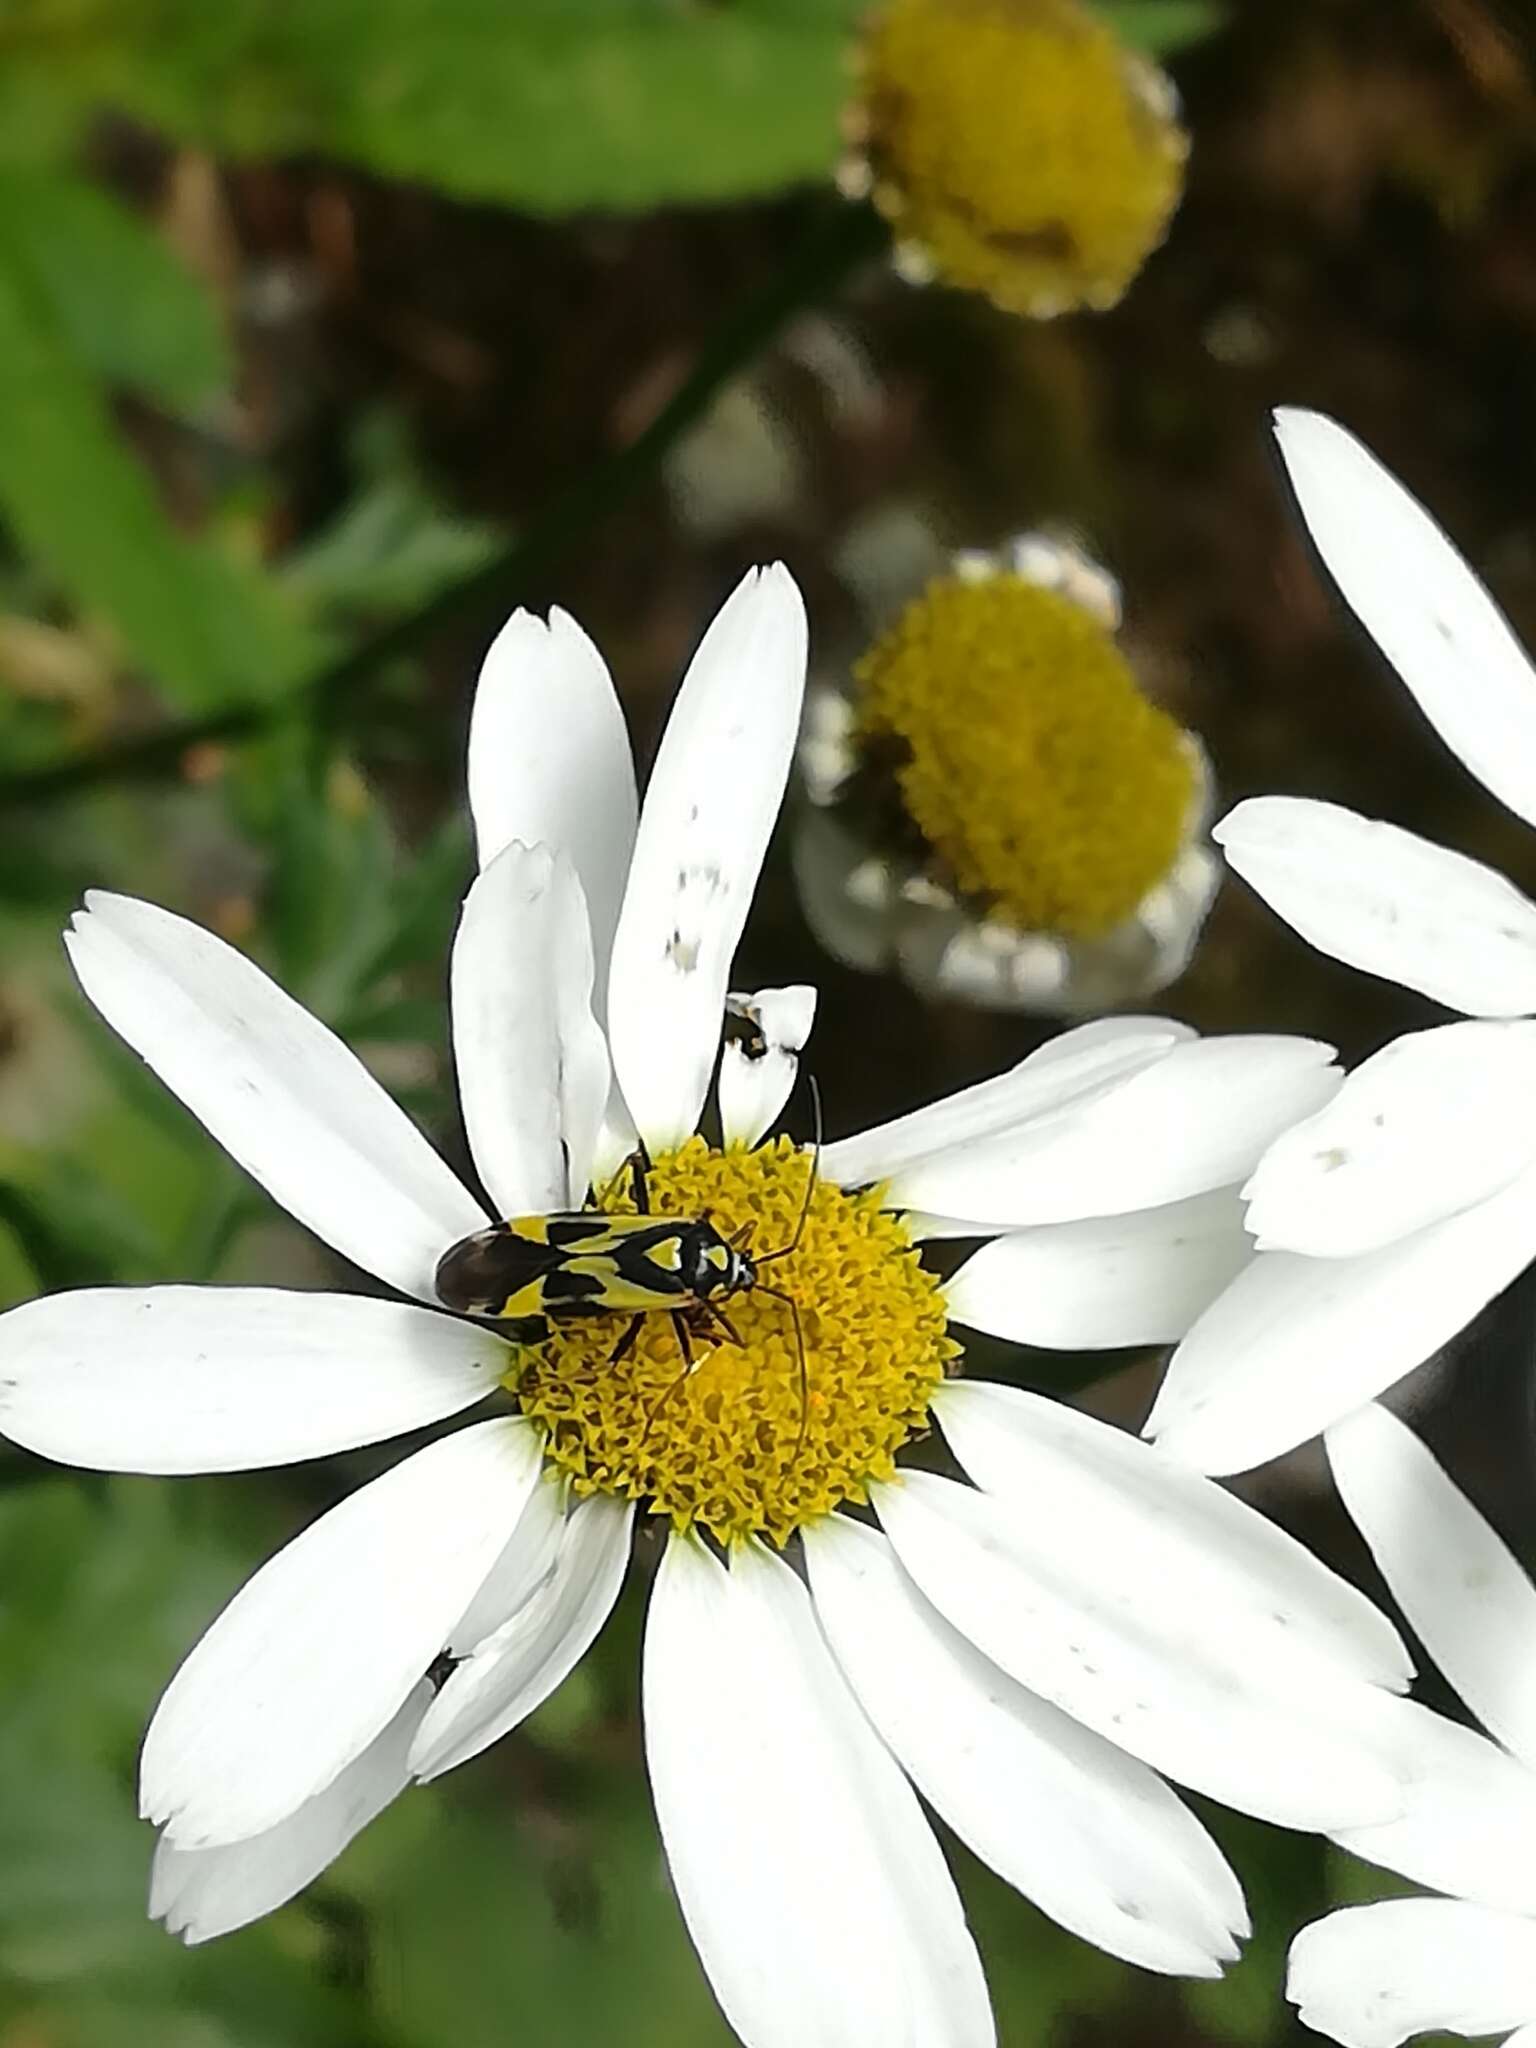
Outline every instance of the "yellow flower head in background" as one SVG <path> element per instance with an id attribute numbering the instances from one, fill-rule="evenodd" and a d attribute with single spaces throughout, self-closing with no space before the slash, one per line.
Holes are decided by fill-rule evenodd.
<path id="1" fill-rule="evenodd" d="M 1108 27 L 1074 0 L 890 0 L 868 28 L 859 53 L 860 90 L 849 120 L 855 155 L 844 169 L 845 190 L 868 194 L 896 231 L 898 264 L 914 280 L 936 279 L 984 293 L 1004 310 L 1036 318 L 1115 304 L 1164 235 L 1179 198 L 1189 141 L 1177 121 L 1174 88 L 1155 66 L 1125 50 Z"/>

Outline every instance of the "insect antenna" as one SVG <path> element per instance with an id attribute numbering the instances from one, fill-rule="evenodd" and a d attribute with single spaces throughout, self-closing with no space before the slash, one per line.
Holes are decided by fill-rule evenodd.
<path id="1" fill-rule="evenodd" d="M 794 1297 L 787 1292 L 762 1284 L 759 1291 L 785 1304 L 789 1310 L 795 1331 L 798 1366 L 800 1405 L 799 1422 L 795 1446 L 790 1462 L 791 1470 L 797 1463 L 804 1446 L 808 1425 L 809 1394 L 807 1365 L 800 1309 Z"/>
<path id="2" fill-rule="evenodd" d="M 808 1217 L 818 1176 L 823 1137 L 822 1108 L 819 1086 L 813 1074 L 807 1077 L 812 1098 L 814 1135 L 811 1161 L 803 1200 L 793 1236 L 788 1244 L 773 1251 L 757 1256 L 752 1263 L 758 1267 L 790 1255 L 799 1247 Z M 763 1288 L 764 1292 L 775 1293 L 773 1289 Z M 789 1298 L 780 1294 L 781 1299 Z"/>

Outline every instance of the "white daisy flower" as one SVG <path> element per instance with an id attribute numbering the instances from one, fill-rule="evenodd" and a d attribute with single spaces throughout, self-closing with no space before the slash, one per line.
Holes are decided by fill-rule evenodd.
<path id="1" fill-rule="evenodd" d="M 348 1050 L 229 946 L 151 905 L 92 895 L 67 942 L 91 1000 L 289 1213 L 409 1300 L 245 1289 L 106 1289 L 37 1300 L 0 1319 L 0 1426 L 21 1445 L 78 1465 L 152 1472 L 228 1470 L 320 1456 L 444 1419 L 504 1387 L 519 1407 L 441 1437 L 321 1517 L 255 1574 L 189 1655 L 156 1710 L 142 1751 L 141 1808 L 159 1829 L 151 1909 L 192 1942 L 235 1928 L 293 1896 L 395 1794 L 474 1755 L 536 1708 L 595 1639 L 624 1579 L 638 1503 L 672 1528 L 650 1597 L 642 1682 L 648 1764 L 672 1882 L 722 2008 L 744 2042 L 793 2048 L 863 2039 L 981 2048 L 993 2035 L 982 1971 L 920 1793 L 983 1858 L 1063 1925 L 1150 1970 L 1216 1975 L 1247 1924 L 1238 1882 L 1161 1774 L 1269 1819 L 1306 1827 L 1385 1820 L 1402 1801 L 1380 1725 L 1410 1669 L 1387 1620 L 1277 1528 L 1150 1446 L 1048 1401 L 1000 1386 L 952 1384 L 947 1318 L 1048 1345 L 1165 1341 L 1180 1334 L 1247 1256 L 1234 1188 L 1285 1124 L 1316 1109 L 1337 1083 L 1327 1047 L 1282 1037 L 1199 1041 L 1176 1023 L 1134 1017 L 1072 1031 L 1004 1075 L 815 1156 L 761 1136 L 784 1105 L 813 1000 L 805 989 L 734 998 L 717 1091 L 724 1148 L 694 1135 L 719 1050 L 730 965 L 791 762 L 805 669 L 805 615 L 780 567 L 748 577 L 714 622 L 686 675 L 639 815 L 622 717 L 602 659 L 571 619 L 515 616 L 488 656 L 473 714 L 469 777 L 481 862 L 452 951 L 453 1036 L 470 1150 L 496 1215 L 520 1218 L 628 1196 L 608 1170 L 640 1134 L 655 1211 L 753 1231 L 757 1258 L 804 1233 L 773 1274 L 799 1315 L 763 1287 L 729 1297 L 739 1342 L 717 1342 L 683 1378 L 669 1318 L 651 1315 L 622 1358 L 623 1314 L 579 1315 L 523 1347 L 436 1305 L 439 1262 L 490 1219 Z M 911 1247 L 921 1232 L 990 1236 L 944 1292 Z M 896 1453 L 936 1418 L 967 1480 L 896 1470 Z"/>
<path id="2" fill-rule="evenodd" d="M 1401 1702 L 1400 1712 L 1419 1717 L 1408 1806 L 1397 1822 L 1340 1832 L 1336 1839 L 1369 1861 L 1435 1887 L 1449 1896 L 1400 1898 L 1338 1911 L 1302 1930 L 1292 1946 L 1287 1990 L 1307 2025 L 1352 2048 L 1390 2048 L 1422 2032 L 1447 2030 L 1473 2037 L 1506 2032 L 1517 2048 L 1536 2045 L 1536 1729 L 1536 1590 L 1504 1543 L 1405 1425 L 1375 1405 L 1330 1429 L 1325 1442 L 1339 1490 L 1412 1628 L 1488 1735 Z"/>
<path id="3" fill-rule="evenodd" d="M 1243 1192 L 1260 1253 L 1178 1347 L 1147 1427 L 1161 1445 L 1209 1474 L 1242 1471 L 1290 1449 L 1383 1392 L 1449 1341 L 1536 1256 L 1536 905 L 1496 870 L 1388 824 L 1323 801 L 1268 796 L 1239 804 L 1215 830 L 1232 866 L 1308 941 L 1325 953 L 1461 1012 L 1461 1021 L 1403 1034 L 1360 1066 L 1320 1114 L 1288 1131 L 1267 1153 Z M 1485 589 L 1426 511 L 1340 425 L 1313 413 L 1281 411 L 1276 431 L 1304 519 L 1337 586 L 1451 748 L 1492 793 L 1528 822 L 1536 823 L 1536 673 Z"/>

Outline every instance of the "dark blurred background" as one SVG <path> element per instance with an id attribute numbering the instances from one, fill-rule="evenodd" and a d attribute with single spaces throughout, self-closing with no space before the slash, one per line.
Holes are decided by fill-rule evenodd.
<path id="1" fill-rule="evenodd" d="M 645 759 L 702 622 L 749 562 L 783 555 L 805 588 L 823 671 L 858 652 L 871 603 L 955 546 L 989 546 L 1043 519 L 1075 528 L 1124 583 L 1128 644 L 1149 687 L 1208 743 L 1221 795 L 1301 790 L 1386 815 L 1536 882 L 1536 844 L 1454 764 L 1323 587 L 1296 528 L 1266 438 L 1273 403 L 1319 405 L 1355 427 L 1437 511 L 1530 639 L 1536 625 L 1536 57 L 1527 15 L 1480 0 L 1137 0 L 1106 12 L 1175 73 L 1193 142 L 1187 195 L 1166 243 L 1114 313 L 1030 325 L 961 294 L 900 284 L 873 222 L 832 190 L 855 0 L 323 0 L 197 8 L 187 0 L 0 0 L 0 1304 L 64 1285 L 202 1279 L 334 1285 L 335 1262 L 258 1197 L 93 1017 L 68 980 L 57 931 L 93 883 L 167 902 L 247 948 L 343 1033 L 460 1163 L 442 1000 L 447 942 L 470 867 L 460 761 L 478 656 L 512 603 L 570 608 L 605 650 Z M 726 2040 L 670 1899 L 650 1816 L 637 1728 L 638 1590 L 578 1673 L 517 1737 L 384 1817 L 310 1895 L 268 1923 L 193 1954 L 142 1921 L 149 1838 L 132 1816 L 137 1735 L 175 1661 L 260 1555 L 394 1452 L 212 1482 L 87 1479 L 0 1454 L 0 2048 L 572 2048 L 595 2039 L 681 2048 Z M 1217 1814 L 1258 1924 L 1247 1960 L 1220 1986 L 1165 1985 L 1073 1942 L 956 1852 L 1010 2048 L 1300 2041 L 1278 1993 L 1285 1940 L 1329 1902 L 1391 1888 L 1311 1843 Z M 813 1060 L 835 1134 L 1012 1063 L 1048 1025 L 930 1006 L 815 953 L 778 842 L 742 949 L 742 986 L 810 978 L 822 989 Z M 1235 886 L 1164 1007 L 1205 1029 L 1297 1029 L 1360 1056 L 1428 1008 L 1319 960 Z M 1518 1286 L 1411 1393 L 1431 1437 L 1518 1545 L 1530 1526 L 1531 1303 Z M 977 1363 L 1139 1426 L 1158 1364 L 977 1350 Z M 1354 1573 L 1365 1569 L 1309 1452 L 1245 1485 Z"/>

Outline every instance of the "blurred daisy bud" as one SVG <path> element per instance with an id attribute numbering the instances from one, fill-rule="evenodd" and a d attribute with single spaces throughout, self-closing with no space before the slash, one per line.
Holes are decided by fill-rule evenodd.
<path id="1" fill-rule="evenodd" d="M 1107 25 L 1076 0 L 890 0 L 868 26 L 857 54 L 858 87 L 846 123 L 851 148 L 838 180 L 849 196 L 869 196 L 895 229 L 897 267 L 913 282 L 936 280 L 985 293 L 1003 310 L 1036 318 L 1114 306 L 1163 237 L 1180 195 L 1189 140 L 1179 124 L 1177 92 L 1161 70 L 1123 48 Z"/>
<path id="2" fill-rule="evenodd" d="M 1035 533 L 1000 557 L 965 553 L 898 616 L 855 665 L 850 686 L 813 689 L 798 753 L 804 802 L 796 829 L 795 864 L 804 910 L 822 945 L 847 964 L 871 971 L 895 970 L 922 994 L 995 1008 L 1073 1015 L 1140 998 L 1169 984 L 1184 968 L 1217 885 L 1216 863 L 1203 838 L 1210 808 L 1209 768 L 1200 742 L 1144 696 L 1116 639 L 1120 594 L 1111 576 L 1074 547 Z"/>

